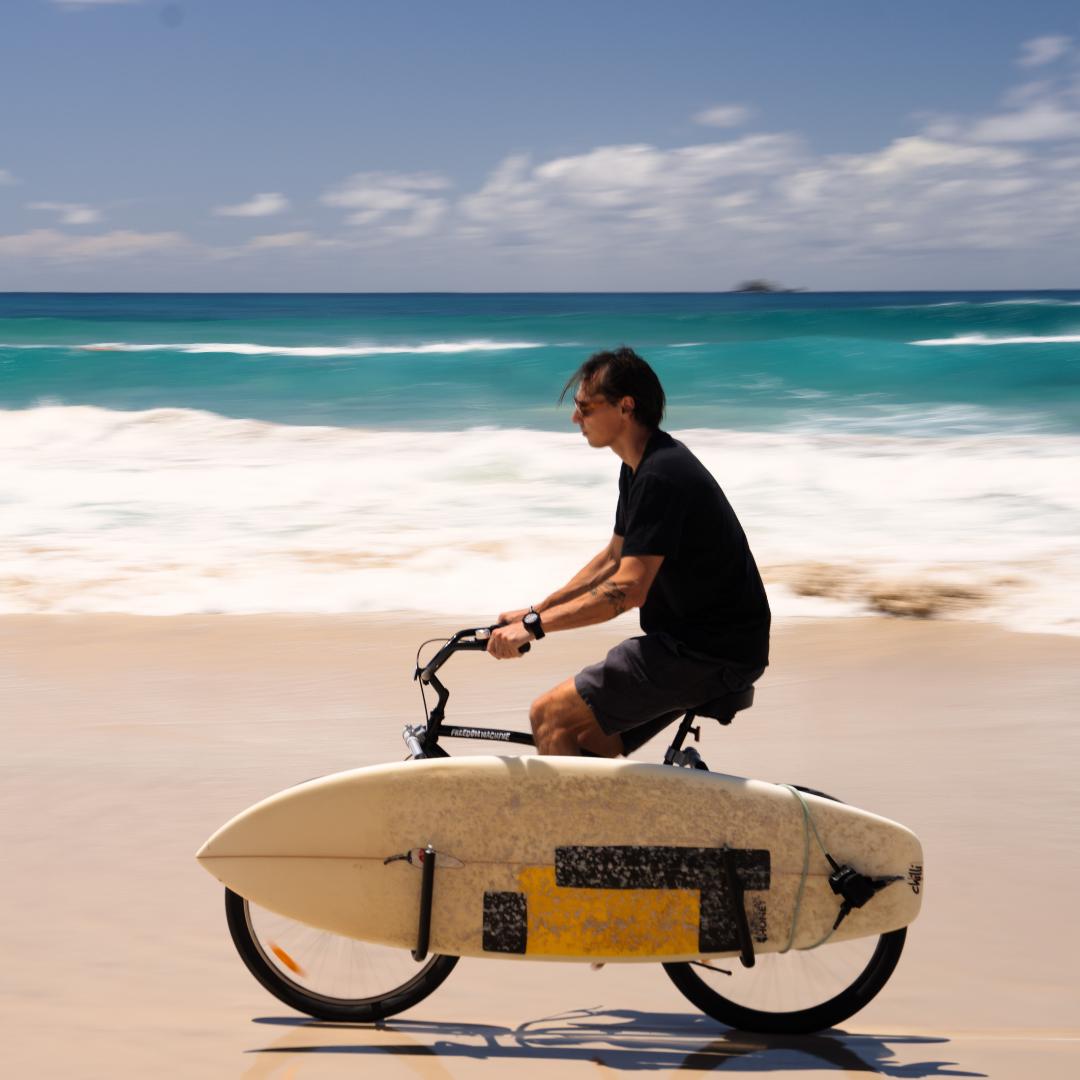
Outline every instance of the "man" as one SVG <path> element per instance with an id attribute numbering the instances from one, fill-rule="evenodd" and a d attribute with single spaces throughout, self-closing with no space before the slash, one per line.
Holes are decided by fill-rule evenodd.
<path id="1" fill-rule="evenodd" d="M 760 677 L 767 665 L 771 615 L 761 578 L 740 524 L 715 479 L 684 445 L 659 429 L 666 397 L 655 373 L 631 348 L 594 353 L 571 377 L 562 394 L 575 389 L 573 418 L 592 447 L 609 447 L 623 460 L 614 533 L 608 546 L 565 585 L 533 608 L 504 612 L 498 621 L 506 624 L 492 634 L 487 650 L 498 659 L 518 658 L 520 646 L 546 634 L 607 621 L 631 608 L 640 608 L 641 636 L 620 643 L 605 658 L 540 697 L 531 707 L 530 720 L 540 754 L 579 755 L 583 750 L 610 758 L 630 752 L 684 712 L 730 692 L 742 691 Z"/>

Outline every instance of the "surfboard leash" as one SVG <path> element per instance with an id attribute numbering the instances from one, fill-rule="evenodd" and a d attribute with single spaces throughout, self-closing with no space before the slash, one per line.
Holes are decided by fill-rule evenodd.
<path id="1" fill-rule="evenodd" d="M 788 944 L 779 954 L 783 955 L 791 950 L 795 939 L 805 884 L 808 872 L 810 850 L 809 839 L 810 827 L 813 822 L 807 806 L 800 792 L 793 785 L 783 784 L 781 786 L 791 791 L 797 798 L 801 806 L 804 819 L 804 835 L 805 845 L 804 864 L 796 901 L 795 909 L 790 938 Z M 818 835 L 815 824 L 814 833 L 824 853 L 829 857 Z M 810 948 L 815 948 L 824 943 L 833 932 L 832 929 L 827 936 Z"/>

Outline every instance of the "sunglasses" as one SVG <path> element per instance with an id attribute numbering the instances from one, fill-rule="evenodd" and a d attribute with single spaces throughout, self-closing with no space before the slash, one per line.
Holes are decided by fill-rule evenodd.
<path id="1" fill-rule="evenodd" d="M 584 402 L 575 396 L 572 400 L 577 410 L 584 416 L 603 405 L 608 404 L 605 399 L 593 402 Z"/>

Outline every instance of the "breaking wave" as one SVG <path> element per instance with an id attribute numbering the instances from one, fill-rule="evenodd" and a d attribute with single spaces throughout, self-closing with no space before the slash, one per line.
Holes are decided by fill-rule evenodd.
<path id="1" fill-rule="evenodd" d="M 563 582 L 608 540 L 614 519 L 618 458 L 567 433 L 486 428 L 439 432 L 280 425 L 179 408 L 123 412 L 92 407 L 55 405 L 0 413 L 0 501 L 0 612 L 327 612 L 417 610 L 490 617 L 509 606 L 527 605 Z M 1080 632 L 1080 436 L 968 435 L 945 438 L 695 429 L 678 433 L 722 484 L 746 528 L 778 615 L 892 614 L 990 619 L 1024 631 Z"/>
<path id="2" fill-rule="evenodd" d="M 533 342 L 503 342 L 488 340 L 464 340 L 413 345 L 363 344 L 336 346 L 311 346 L 293 347 L 282 345 L 265 345 L 246 343 L 214 343 L 208 342 L 157 344 L 133 344 L 121 342 L 105 342 L 74 346 L 81 351 L 98 352 L 173 352 L 191 355 L 208 354 L 229 354 L 251 356 L 263 355 L 309 357 L 354 357 L 375 355 L 411 354 L 418 355 L 431 354 L 450 355 L 474 352 L 496 352 L 540 348 L 544 344 Z"/>
<path id="3" fill-rule="evenodd" d="M 1080 343 L 1080 334 L 1030 336 L 1013 336 L 991 337 L 981 334 L 970 334 L 949 338 L 931 339 L 909 342 L 913 345 L 924 346 L 989 346 L 1012 345 L 1048 344 Z"/>

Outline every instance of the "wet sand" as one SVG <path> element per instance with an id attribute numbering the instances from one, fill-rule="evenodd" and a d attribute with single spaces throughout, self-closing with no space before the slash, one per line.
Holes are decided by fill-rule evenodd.
<path id="1" fill-rule="evenodd" d="M 871 1072 L 907 1076 L 1071 1077 L 1080 1073 L 1080 958 L 1075 892 L 1080 876 L 1080 638 L 1012 634 L 979 624 L 878 619 L 789 621 L 776 629 L 772 667 L 759 685 L 758 702 L 729 728 L 705 727 L 701 750 L 713 769 L 808 785 L 901 821 L 919 833 L 927 854 L 927 893 L 898 970 L 879 998 L 838 1031 L 807 1038 L 772 1039 L 734 1034 L 692 1009 L 655 965 L 589 967 L 463 960 L 437 994 L 384 1026 L 336 1027 L 305 1022 L 259 988 L 235 955 L 225 925 L 220 886 L 196 865 L 193 852 L 216 827 L 252 802 L 309 776 L 402 757 L 401 724 L 420 717 L 418 692 L 409 679 L 416 644 L 469 620 L 379 616 L 0 617 L 2 929 L 5 1073 L 39 1080 L 156 1078 L 527 1077 L 762 1071 L 778 1076 Z M 618 624 L 548 638 L 519 664 L 464 654 L 446 668 L 451 717 L 524 728 L 528 700 L 634 630 L 626 618 Z M 636 756 L 657 760 L 656 744 Z"/>

